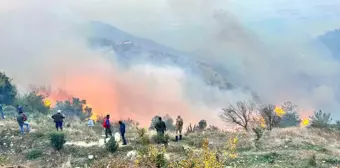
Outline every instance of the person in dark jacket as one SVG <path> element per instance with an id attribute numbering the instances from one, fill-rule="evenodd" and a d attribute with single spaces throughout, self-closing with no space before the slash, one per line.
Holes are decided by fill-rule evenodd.
<path id="1" fill-rule="evenodd" d="M 163 122 L 161 117 L 159 117 L 159 121 L 155 124 L 155 128 L 157 132 L 157 134 L 161 135 L 165 135 L 164 134 L 166 130 L 166 126 L 164 120 Z"/>
<path id="2" fill-rule="evenodd" d="M 62 132 L 63 128 L 63 120 L 65 117 L 61 114 L 61 110 L 58 110 L 57 113 L 52 116 L 52 120 L 53 118 L 55 123 L 56 123 L 56 128 L 58 132 L 59 128 Z"/>
<path id="3" fill-rule="evenodd" d="M 112 134 L 110 120 L 110 115 L 107 115 L 105 119 L 104 118 L 103 126 L 105 130 L 105 136 L 107 139 L 109 134 L 112 138 Z M 106 142 L 106 139 L 105 140 Z"/>
<path id="4" fill-rule="evenodd" d="M 28 122 L 25 121 L 27 121 L 27 117 L 23 112 L 19 112 L 19 115 L 17 117 L 17 121 L 20 128 L 21 135 L 22 134 L 24 134 L 24 125 L 26 126 L 27 130 L 28 133 L 30 130 L 30 128 Z"/>
<path id="5" fill-rule="evenodd" d="M 127 145 L 125 137 L 125 124 L 121 121 L 119 121 L 120 129 L 120 133 L 123 141 L 123 145 Z"/>

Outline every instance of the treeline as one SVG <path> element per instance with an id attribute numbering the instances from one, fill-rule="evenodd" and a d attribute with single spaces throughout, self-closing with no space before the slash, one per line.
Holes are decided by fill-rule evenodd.
<path id="1" fill-rule="evenodd" d="M 21 106 L 24 110 L 27 115 L 38 115 L 42 114 L 43 115 L 55 112 L 60 109 L 62 110 L 64 115 L 68 117 L 72 117 L 73 116 L 81 118 L 79 119 L 84 119 L 92 115 L 92 108 L 86 106 L 86 101 L 76 97 L 73 97 L 71 100 L 57 101 L 55 107 L 51 107 L 51 103 L 46 103 L 48 95 L 40 94 L 38 88 L 33 89 L 33 91 L 23 95 L 18 94 L 17 86 L 12 83 L 12 79 L 7 76 L 4 72 L 0 72 L 0 103 L 6 116 L 11 116 L 16 115 L 16 107 Z M 44 90 L 46 88 L 39 88 Z"/>
<path id="2" fill-rule="evenodd" d="M 236 105 L 230 105 L 226 108 L 223 108 L 220 117 L 224 122 L 236 124 L 241 127 L 245 130 L 251 130 L 265 129 L 270 131 L 274 128 L 281 128 L 301 126 L 319 128 L 324 128 L 340 130 L 340 120 L 332 123 L 331 113 L 325 113 L 321 110 L 315 111 L 313 116 L 311 116 L 307 119 L 302 120 L 296 110 L 298 106 L 289 101 L 285 102 L 281 107 L 276 107 L 272 104 L 262 105 L 259 106 L 252 102 L 237 101 Z"/>

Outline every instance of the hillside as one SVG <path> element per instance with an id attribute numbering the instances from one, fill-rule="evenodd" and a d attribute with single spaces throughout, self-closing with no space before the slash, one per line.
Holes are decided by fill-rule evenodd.
<path id="1" fill-rule="evenodd" d="M 120 146 L 117 152 L 113 153 L 106 151 L 103 141 L 103 131 L 100 123 L 97 123 L 93 130 L 88 130 L 85 122 L 74 118 L 66 120 L 64 132 L 66 137 L 66 143 L 63 149 L 58 152 L 51 147 L 49 135 L 54 131 L 54 124 L 49 117 L 40 116 L 30 121 L 33 130 L 30 133 L 23 136 L 19 135 L 18 127 L 16 122 L 12 117 L 1 121 L 0 126 L 0 167 L 30 167 L 34 168 L 55 167 L 69 168 L 73 167 L 116 168 L 147 167 L 155 167 L 157 161 L 161 161 L 169 163 L 168 168 L 175 164 L 177 160 L 181 163 L 192 162 L 201 157 L 200 153 L 212 154 L 218 156 L 219 160 L 225 160 L 223 167 L 253 168 L 260 167 L 284 167 L 288 168 L 305 167 L 322 167 L 326 168 L 340 166 L 340 132 L 330 131 L 326 131 L 318 129 L 300 128 L 296 127 L 280 129 L 275 129 L 270 132 L 265 132 L 259 141 L 255 141 L 255 134 L 251 132 L 245 132 L 241 131 L 237 133 L 219 131 L 214 129 L 207 129 L 201 132 L 194 132 L 185 134 L 183 140 L 179 142 L 173 142 L 174 133 L 169 132 L 170 139 L 165 151 L 161 152 L 162 145 L 157 144 L 151 139 L 155 133 L 148 131 L 146 137 L 152 141 L 150 145 L 143 145 L 135 125 L 128 125 L 127 134 L 128 146 Z M 236 151 L 229 148 L 225 148 L 230 141 L 236 145 Z M 208 148 L 204 148 L 205 136 L 208 141 Z M 213 162 L 210 154 L 206 163 Z M 232 156 L 229 154 L 235 154 L 235 159 L 223 156 Z M 144 154 L 145 159 L 140 158 L 139 154 Z M 195 155 L 190 157 L 190 151 Z M 138 160 L 140 165 L 136 166 Z M 156 159 L 161 153 L 160 158 Z M 315 154 L 315 160 L 312 158 Z M 202 159 L 199 162 L 203 163 Z"/>
<path id="2" fill-rule="evenodd" d="M 200 60 L 192 54 L 176 50 L 147 39 L 142 38 L 132 35 L 107 24 L 99 22 L 92 22 L 89 24 L 91 35 L 88 42 L 93 49 L 101 49 L 105 48 L 109 52 L 113 50 L 118 56 L 118 60 L 122 65 L 128 66 L 133 64 L 144 63 L 159 65 L 167 65 L 179 67 L 192 75 L 196 75 L 200 77 L 208 84 L 216 86 L 222 89 L 229 89 L 233 86 L 230 80 L 228 81 L 228 71 L 215 63 L 210 62 L 210 60 Z"/>
<path id="3" fill-rule="evenodd" d="M 317 40 L 321 42 L 327 49 L 329 49 L 333 56 L 333 57 L 338 59 L 340 56 L 340 29 L 336 29 L 338 30 L 329 31 L 322 35 L 317 38 Z"/>

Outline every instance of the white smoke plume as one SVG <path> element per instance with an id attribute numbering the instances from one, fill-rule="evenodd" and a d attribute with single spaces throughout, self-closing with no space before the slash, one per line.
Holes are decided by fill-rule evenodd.
<path id="1" fill-rule="evenodd" d="M 33 0 L 28 2 L 17 0 L 2 0 L 0 4 L 0 52 L 0 68 L 11 76 L 17 84 L 26 89 L 29 84 L 42 85 L 49 85 L 66 90 L 69 94 L 86 99 L 101 114 L 111 113 L 116 118 L 134 118 L 146 126 L 154 115 L 159 114 L 163 115 L 167 113 L 174 117 L 180 114 L 191 122 L 196 122 L 200 119 L 204 118 L 216 125 L 222 125 L 217 117 L 219 109 L 237 101 L 251 99 L 253 95 L 241 88 L 227 91 L 222 91 L 212 86 L 208 86 L 200 79 L 184 73 L 181 69 L 170 67 L 157 67 L 149 65 L 140 65 L 128 70 L 123 70 L 118 67 L 112 57 L 89 49 L 85 44 L 87 32 L 83 29 L 82 25 L 92 20 L 105 22 L 134 34 L 146 37 L 153 33 L 157 36 L 165 31 L 200 25 L 204 25 L 204 30 L 198 34 L 188 35 L 192 39 L 192 44 L 187 42 L 184 46 L 199 51 L 198 58 L 220 63 L 229 71 L 231 83 L 244 86 L 257 93 L 263 103 L 270 103 L 279 104 L 286 100 L 290 100 L 304 108 L 323 109 L 327 112 L 331 112 L 337 117 L 335 110 L 339 108 L 339 103 L 336 96 L 339 82 L 336 77 L 339 73 L 339 63 L 331 59 L 326 55 L 320 55 L 311 48 L 301 42 L 305 35 L 286 37 L 290 42 L 274 41 L 269 37 L 259 35 L 256 31 L 247 28 L 233 8 L 234 1 L 204 0 L 195 1 L 163 0 L 146 0 L 142 1 L 134 0 L 115 1 L 103 0 L 65 0 L 53 1 Z M 197 36 L 201 37 L 202 41 L 197 42 Z"/>

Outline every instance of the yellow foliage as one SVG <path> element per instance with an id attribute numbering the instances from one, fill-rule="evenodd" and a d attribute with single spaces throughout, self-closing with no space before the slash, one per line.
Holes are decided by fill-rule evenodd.
<path id="1" fill-rule="evenodd" d="M 52 103 L 49 99 L 45 99 L 43 102 L 46 107 L 50 107 Z"/>
<path id="2" fill-rule="evenodd" d="M 227 159 L 235 159 L 237 156 L 237 151 L 236 153 L 238 141 L 238 134 L 236 137 L 232 138 L 229 139 L 227 143 L 225 148 L 224 155 Z"/>
<path id="3" fill-rule="evenodd" d="M 307 119 L 303 119 L 300 124 L 302 126 L 308 126 L 309 124 L 309 120 Z"/>
<path id="4" fill-rule="evenodd" d="M 166 152 L 166 150 L 164 146 L 160 148 L 157 148 L 157 147 L 153 145 L 149 145 L 145 153 L 140 153 L 135 161 L 134 160 L 135 167 L 141 167 L 143 165 L 152 165 L 156 164 L 157 156 L 160 154 L 165 154 Z"/>
<path id="5" fill-rule="evenodd" d="M 287 113 L 281 108 L 280 107 L 276 107 L 274 110 L 276 114 L 280 117 L 281 117 Z"/>
<path id="6" fill-rule="evenodd" d="M 184 168 L 223 168 L 223 162 L 218 160 L 217 157 L 217 153 L 213 151 L 210 150 L 208 146 L 209 144 L 209 142 L 207 138 L 205 139 L 204 140 L 202 145 L 203 151 L 203 153 L 194 153 L 193 151 L 189 151 L 186 158 L 178 162 L 174 163 L 170 163 L 169 168 L 175 168 L 179 167 Z"/>

